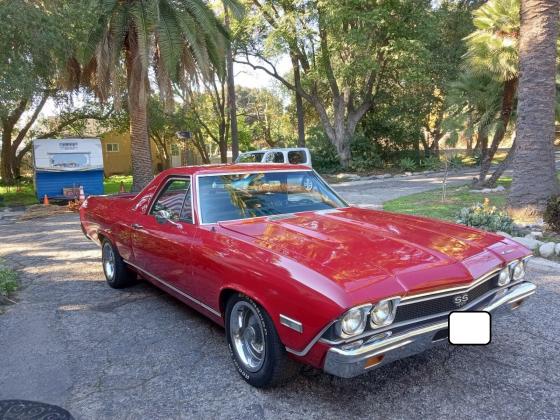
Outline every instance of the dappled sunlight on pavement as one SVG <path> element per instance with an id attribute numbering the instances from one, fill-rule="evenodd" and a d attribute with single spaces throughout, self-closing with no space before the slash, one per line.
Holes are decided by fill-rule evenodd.
<path id="1" fill-rule="evenodd" d="M 101 268 L 99 248 L 83 236 L 75 213 L 46 219 L 2 225 L 0 229 L 0 257 L 20 271 L 24 288 L 16 296 L 17 303 L 0 316 L 0 353 L 2 357 L 2 373 L 0 377 L 0 399 L 30 399 L 58 405 L 68 410 L 77 418 L 93 419 L 108 418 L 343 418 L 356 417 L 379 418 L 500 418 L 506 412 L 520 418 L 554 418 L 560 411 L 560 322 L 560 277 L 557 271 L 532 264 L 529 275 L 539 286 L 538 293 L 513 315 L 495 322 L 491 345 L 483 347 L 442 347 L 389 365 L 352 380 L 345 380 L 318 373 L 300 375 L 295 381 L 281 388 L 263 391 L 252 388 L 239 378 L 230 360 L 223 330 L 189 308 L 145 282 L 124 290 L 112 290 L 105 284 Z"/>

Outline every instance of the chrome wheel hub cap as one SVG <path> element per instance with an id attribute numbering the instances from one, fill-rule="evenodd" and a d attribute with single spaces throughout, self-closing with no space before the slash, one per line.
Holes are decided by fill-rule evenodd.
<path id="1" fill-rule="evenodd" d="M 248 302 L 240 301 L 235 304 L 232 310 L 229 323 L 230 329 L 231 341 L 238 360 L 242 363 L 244 368 L 251 372 L 256 372 L 261 368 L 264 362 L 265 354 L 264 332 L 259 318 L 254 308 Z"/>
<path id="2" fill-rule="evenodd" d="M 115 270 L 115 258 L 114 253 L 111 246 L 107 243 L 103 246 L 102 254 L 102 258 L 104 270 L 107 277 L 110 281 L 114 278 Z"/>

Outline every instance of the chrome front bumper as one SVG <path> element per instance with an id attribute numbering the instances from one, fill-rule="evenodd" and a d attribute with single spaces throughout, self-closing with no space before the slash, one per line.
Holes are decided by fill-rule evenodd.
<path id="1" fill-rule="evenodd" d="M 339 346 L 330 348 L 327 353 L 324 365 L 324 371 L 336 376 L 348 378 L 362 374 L 369 370 L 424 351 L 431 347 L 444 343 L 448 343 L 447 335 L 443 332 L 448 329 L 448 324 L 447 320 L 426 325 L 393 335 L 382 334 L 372 337 L 358 347 Z M 471 309 L 479 311 L 486 311 L 496 315 L 506 313 L 516 309 L 530 296 L 535 292 L 536 286 L 530 282 L 524 282 L 498 292 L 491 301 L 481 307 Z"/>

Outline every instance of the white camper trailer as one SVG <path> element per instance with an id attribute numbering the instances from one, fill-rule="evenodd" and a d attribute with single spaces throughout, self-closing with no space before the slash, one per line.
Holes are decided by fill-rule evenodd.
<path id="1" fill-rule="evenodd" d="M 104 193 L 103 184 L 103 157 L 100 139 L 86 138 L 67 138 L 65 139 L 37 139 L 33 141 L 33 155 L 35 188 L 37 196 L 40 199 L 47 195 L 51 198 L 74 198 L 75 193 L 68 194 L 68 191 L 76 191 L 81 185 L 86 195 L 98 195 Z"/>

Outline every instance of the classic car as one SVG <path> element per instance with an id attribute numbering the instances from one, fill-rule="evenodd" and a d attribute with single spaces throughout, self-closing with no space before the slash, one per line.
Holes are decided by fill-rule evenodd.
<path id="1" fill-rule="evenodd" d="M 454 311 L 487 311 L 496 315 L 516 309 L 535 291 L 535 285 L 525 279 L 525 268 L 530 252 L 518 243 L 496 234 L 441 221 L 350 206 L 312 169 L 303 165 L 237 164 L 176 168 L 164 171 L 139 193 L 89 197 L 80 208 L 81 225 L 86 236 L 101 246 L 103 268 L 109 287 L 118 288 L 129 286 L 140 276 L 202 313 L 223 327 L 234 365 L 244 379 L 256 388 L 272 386 L 293 377 L 302 362 L 336 376 L 349 378 L 448 341 L 448 315 Z"/>

